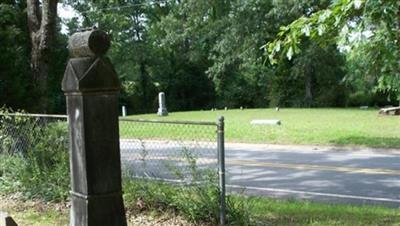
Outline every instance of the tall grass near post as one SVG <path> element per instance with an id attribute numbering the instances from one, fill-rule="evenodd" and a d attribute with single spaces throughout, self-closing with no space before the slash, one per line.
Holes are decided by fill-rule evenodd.
<path id="1" fill-rule="evenodd" d="M 59 201 L 64 200 L 68 197 L 69 183 L 68 138 L 67 127 L 66 123 L 58 120 L 48 121 L 38 121 L 42 118 L 36 118 L 11 115 L 8 115 L 8 111 L 3 110 L 0 122 L 0 188 L 0 193 L 16 193 L 27 199 L 37 198 L 49 201 Z"/>
<path id="2" fill-rule="evenodd" d="M 188 149 L 184 147 L 181 151 L 186 167 L 183 169 L 169 163 L 166 167 L 170 172 L 174 174 L 178 180 L 172 181 L 155 180 L 154 178 L 141 178 L 133 177 L 134 173 L 127 169 L 123 170 L 123 182 L 124 198 L 127 207 L 134 211 L 147 211 L 156 210 L 160 212 L 171 210 L 183 216 L 190 221 L 194 223 L 207 223 L 213 225 L 218 225 L 220 214 L 220 189 L 218 185 L 218 172 L 214 170 L 197 167 L 195 155 Z M 250 203 L 240 199 L 234 198 L 228 195 L 226 210 L 226 225 L 250 225 Z"/>

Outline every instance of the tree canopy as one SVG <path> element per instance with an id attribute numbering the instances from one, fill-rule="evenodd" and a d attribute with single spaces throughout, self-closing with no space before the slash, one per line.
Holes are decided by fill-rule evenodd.
<path id="1" fill-rule="evenodd" d="M 376 89 L 382 91 L 395 94 L 398 100 L 400 100 L 400 73 L 399 69 L 400 59 L 400 1 L 384 0 L 377 1 L 365 0 L 335 0 L 326 8 L 300 17 L 289 24 L 281 27 L 276 39 L 268 43 L 264 46 L 268 53 L 268 58 L 271 63 L 277 63 L 278 58 L 285 57 L 290 60 L 296 54 L 301 54 L 301 44 L 306 40 L 311 40 L 322 46 L 334 43 L 339 46 L 346 55 L 351 66 L 351 73 L 348 73 L 346 79 L 351 80 L 356 80 L 359 78 L 364 78 L 369 81 L 373 80 Z"/>
<path id="2" fill-rule="evenodd" d="M 399 46 L 397 42 L 399 35 L 398 3 L 394 1 L 330 0 L 204 0 L 173 0 L 79 1 L 65 0 L 59 3 L 73 8 L 78 15 L 74 18 L 48 17 L 55 25 L 48 30 L 51 42 L 40 51 L 34 29 L 27 13 L 29 8 L 25 1 L 0 1 L 1 20 L 0 35 L 3 42 L 0 58 L 4 60 L 0 73 L 0 104 L 40 112 L 65 112 L 65 103 L 60 84 L 67 59 L 67 37 L 81 27 L 97 26 L 112 36 L 112 46 L 108 54 L 122 82 L 120 104 L 127 106 L 130 113 L 154 112 L 157 108 L 157 93 L 161 91 L 166 93 L 168 108 L 173 111 L 219 108 L 284 106 L 297 107 L 380 105 L 392 104 L 386 97 L 399 97 Z M 53 9 L 55 1 L 33 1 L 37 13 L 50 3 Z M 60 33 L 62 25 L 69 34 Z M 34 56 L 39 56 L 40 60 L 33 64 Z M 43 96 L 44 104 L 38 104 L 42 99 L 37 96 Z"/>

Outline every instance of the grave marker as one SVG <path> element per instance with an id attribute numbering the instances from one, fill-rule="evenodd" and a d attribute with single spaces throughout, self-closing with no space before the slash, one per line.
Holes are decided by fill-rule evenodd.
<path id="1" fill-rule="evenodd" d="M 122 116 L 125 117 L 126 117 L 127 113 L 126 108 L 126 106 L 122 106 Z"/>
<path id="2" fill-rule="evenodd" d="M 166 106 L 165 96 L 164 92 L 160 92 L 159 95 L 159 106 L 157 114 L 160 116 L 168 116 L 168 112 Z"/>
<path id="3" fill-rule="evenodd" d="M 121 168 L 119 144 L 118 112 L 118 95 L 120 88 L 118 77 L 109 59 L 104 56 L 110 45 L 109 36 L 104 32 L 93 28 L 75 33 L 70 37 L 68 46 L 71 57 L 67 66 L 62 83 L 62 89 L 66 95 L 70 140 L 71 200 L 70 226 L 127 226 L 122 196 L 121 177 Z"/>
<path id="4" fill-rule="evenodd" d="M 249 123 L 252 125 L 281 125 L 281 121 L 277 119 L 269 119 L 267 120 L 253 120 Z"/>

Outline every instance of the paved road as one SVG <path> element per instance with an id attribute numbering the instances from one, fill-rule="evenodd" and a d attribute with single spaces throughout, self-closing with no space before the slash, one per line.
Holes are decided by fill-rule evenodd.
<path id="1" fill-rule="evenodd" d="M 293 199 L 307 199 L 324 202 L 335 203 L 374 204 L 396 207 L 400 207 L 400 154 L 395 150 L 390 151 L 384 150 L 361 149 L 357 150 L 344 150 L 339 148 L 300 146 L 264 145 L 244 144 L 226 144 L 226 157 L 227 185 L 228 191 Z M 194 150 L 200 167 L 216 167 L 214 147 L 192 142 L 182 143 L 151 141 L 136 143 L 132 141 L 124 140 L 121 144 L 122 159 L 125 165 L 140 166 L 134 171 L 144 173 L 148 176 L 159 177 L 174 180 L 174 176 L 170 174 L 168 165 L 178 165 L 182 168 L 182 147 Z M 138 160 L 141 157 L 147 161 Z M 142 153 L 145 146 L 146 151 Z M 135 161 L 126 161 L 135 159 Z"/>

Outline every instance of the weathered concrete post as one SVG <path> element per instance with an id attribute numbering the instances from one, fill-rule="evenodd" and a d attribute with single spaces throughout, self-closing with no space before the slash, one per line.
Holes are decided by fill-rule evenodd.
<path id="1" fill-rule="evenodd" d="M 118 109 L 118 96 L 120 85 L 118 78 L 111 62 L 104 55 L 110 47 L 110 38 L 105 32 L 93 28 L 88 30 L 83 30 L 72 35 L 69 40 L 70 59 L 67 66 L 62 83 L 62 87 L 67 99 L 67 108 L 70 133 L 70 157 L 71 179 L 71 201 L 70 226 L 127 226 L 122 196 L 121 179 L 121 168 L 119 142 Z"/>
<path id="2" fill-rule="evenodd" d="M 165 96 L 164 92 L 160 92 L 159 95 L 159 106 L 157 114 L 160 116 L 167 116 L 168 114 L 168 112 L 166 106 Z"/>

